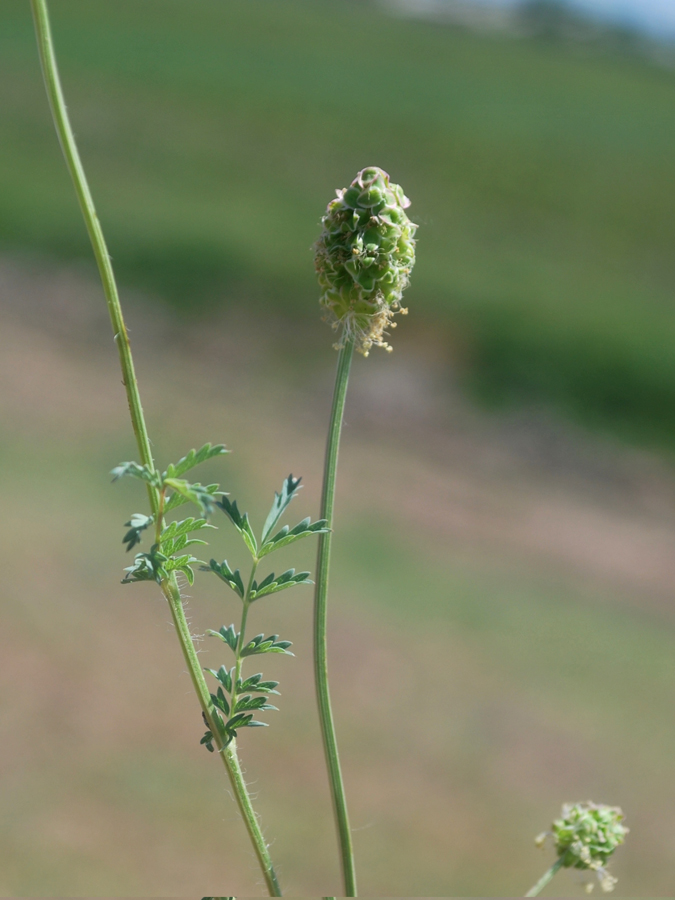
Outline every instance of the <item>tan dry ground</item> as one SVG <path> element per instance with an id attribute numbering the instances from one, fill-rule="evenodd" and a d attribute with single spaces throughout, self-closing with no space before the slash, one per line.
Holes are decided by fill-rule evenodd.
<path id="1" fill-rule="evenodd" d="M 539 412 L 490 418 L 466 408 L 447 381 L 447 365 L 427 335 L 398 340 L 395 355 L 359 360 L 354 372 L 342 461 L 331 619 L 331 663 L 334 695 L 364 896 L 514 895 L 526 891 L 548 862 L 531 844 L 565 800 L 593 798 L 625 807 L 632 832 L 615 865 L 622 895 L 661 895 L 672 890 L 675 849 L 673 598 L 675 579 L 675 480 L 664 462 L 573 431 Z M 153 896 L 263 893 L 253 860 L 216 759 L 199 747 L 200 720 L 162 602 L 151 586 L 120 587 L 122 523 L 144 503 L 137 484 L 109 485 L 106 472 L 133 453 L 119 374 L 99 291 L 86 272 L 5 260 L 0 268 L 0 337 L 3 583 L 0 641 L 0 895 Z M 148 300 L 131 297 L 129 313 L 144 399 L 161 461 L 207 440 L 222 440 L 235 450 L 217 475 L 259 523 L 275 487 L 289 471 L 303 474 L 307 486 L 292 515 L 316 514 L 323 440 L 333 363 L 327 350 L 308 364 L 287 323 L 260 324 L 240 313 L 185 328 Z M 244 762 L 289 895 L 339 893 L 311 681 L 310 598 L 298 588 L 256 609 L 253 627 L 294 639 L 297 658 L 265 662 L 265 674 L 280 679 L 283 696 L 269 728 L 242 736 Z M 235 604 L 203 575 L 188 600 L 196 635 L 235 619 Z M 245 561 L 225 529 L 214 537 L 214 555 Z M 312 566 L 313 548 L 307 547 L 282 563 Z M 223 661 L 208 640 L 201 644 L 206 665 Z M 581 895 L 581 887 L 563 873 L 557 890 Z"/>

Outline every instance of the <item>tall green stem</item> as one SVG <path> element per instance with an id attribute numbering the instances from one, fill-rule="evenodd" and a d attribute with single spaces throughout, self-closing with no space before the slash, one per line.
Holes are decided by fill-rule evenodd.
<path id="1" fill-rule="evenodd" d="M 321 517 L 327 520 L 329 531 L 319 535 L 316 577 L 314 633 L 314 657 L 316 690 L 323 741 L 338 835 L 345 896 L 357 897 L 355 865 L 346 799 L 339 759 L 336 735 L 330 700 L 327 665 L 327 596 L 334 511 L 334 504 L 339 446 L 349 374 L 354 348 L 353 340 L 346 339 L 339 353 L 326 451 L 321 510 Z"/>
<path id="2" fill-rule="evenodd" d="M 52 38 L 46 0 L 31 0 L 39 53 L 49 102 L 57 133 L 87 228 L 98 267 L 120 360 L 133 429 L 135 434 L 142 463 L 154 470 L 153 458 L 139 394 L 129 340 L 121 308 L 110 258 L 70 124 L 60 82 Z M 158 499 L 157 492 L 148 485 L 151 506 L 154 514 L 157 510 Z"/>
<path id="3" fill-rule="evenodd" d="M 141 462 L 154 471 L 154 463 L 138 387 L 129 340 L 122 312 L 111 262 L 70 124 L 60 82 L 53 44 L 46 0 L 31 0 L 39 53 L 49 102 L 57 133 L 75 189 L 97 262 L 119 355 L 128 404 Z M 244 781 L 234 740 L 224 749 L 217 725 L 216 714 L 193 643 L 176 580 L 174 574 L 160 585 L 169 605 L 183 654 L 199 701 L 228 773 L 233 791 L 259 861 L 271 896 L 282 896 L 267 847 Z M 149 501 L 158 528 L 161 515 L 160 491 L 148 484 Z"/>
<path id="4" fill-rule="evenodd" d="M 551 880 L 563 864 L 564 857 L 560 857 L 544 874 L 539 880 L 525 895 L 525 897 L 536 897 Z"/>

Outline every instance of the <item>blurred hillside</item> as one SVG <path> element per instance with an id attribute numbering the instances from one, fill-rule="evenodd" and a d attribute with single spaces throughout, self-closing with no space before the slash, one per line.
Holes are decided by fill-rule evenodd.
<path id="1" fill-rule="evenodd" d="M 592 798 L 624 807 L 632 833 L 612 864 L 622 896 L 670 896 L 675 826 L 675 681 L 673 584 L 675 580 L 675 481 L 664 465 L 650 455 L 516 417 L 481 416 L 443 389 L 442 368 L 426 349 L 397 339 L 396 353 L 355 360 L 342 449 L 330 610 L 331 689 L 337 718 L 363 897 L 521 896 L 552 859 L 532 841 L 568 801 Z M 29 268 L 0 257 L 0 415 L 1 505 L 0 540 L 0 895 L 40 897 L 262 895 L 258 871 L 217 760 L 198 744 L 204 729 L 164 602 L 154 585 L 121 586 L 124 522 L 144 505 L 143 488 L 131 480 L 110 485 L 109 469 L 135 454 L 115 351 L 99 286 L 72 267 Z M 238 322 L 233 310 L 188 326 L 138 295 L 128 314 L 156 458 L 161 465 L 208 439 L 225 441 L 233 452 L 203 475 L 222 484 L 259 525 L 287 472 L 303 475 L 305 486 L 288 519 L 316 516 L 334 356 L 327 347 L 314 377 L 294 384 L 272 355 L 280 330 Z M 311 653 L 311 590 L 297 588 L 255 605 L 250 620 L 251 635 L 265 628 L 293 641 L 296 657 L 266 661 L 262 670 L 280 683 L 279 711 L 267 715 L 271 727 L 241 735 L 242 757 L 288 896 L 317 897 L 339 889 L 333 830 L 314 701 Z M 236 619 L 238 600 L 215 579 L 200 572 L 186 603 L 205 667 L 224 662 L 222 645 L 203 634 Z M 221 517 L 204 553 L 242 565 L 241 542 Z M 585 896 L 579 878 L 561 872 L 547 896 Z M 314 546 L 284 553 L 281 565 L 314 568 Z"/>
<path id="2" fill-rule="evenodd" d="M 237 303 L 242 313 L 263 309 L 311 328 L 317 312 L 310 250 L 326 200 L 365 164 L 379 164 L 404 185 L 420 228 L 419 259 L 409 300 L 415 309 L 409 327 L 442 342 L 447 367 L 486 400 L 553 404 L 568 414 L 643 442 L 675 443 L 675 367 L 672 360 L 675 343 L 675 167 L 675 74 L 631 55 L 571 53 L 566 47 L 397 19 L 364 2 L 316 0 L 202 0 L 196 5 L 174 0 L 119 0 L 114 4 L 61 0 L 53 4 L 55 35 L 70 110 L 120 279 L 172 300 L 176 307 L 212 316 L 213 309 Z M 0 12 L 0 236 L 5 251 L 90 260 L 90 252 L 48 115 L 25 0 L 4 0 Z"/>

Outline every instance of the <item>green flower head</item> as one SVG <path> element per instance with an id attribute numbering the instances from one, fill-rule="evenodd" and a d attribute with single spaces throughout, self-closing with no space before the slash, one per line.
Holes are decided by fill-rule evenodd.
<path id="1" fill-rule="evenodd" d="M 593 871 L 597 876 L 603 891 L 612 891 L 617 880 L 607 872 L 605 867 L 608 860 L 618 846 L 623 843 L 628 830 L 622 823 L 624 816 L 620 808 L 597 804 L 589 801 L 563 805 L 561 816 L 553 822 L 551 832 L 547 832 L 537 837 L 537 843 L 541 845 L 550 836 L 553 840 L 556 851 L 564 867 Z M 592 890 L 593 882 L 588 882 L 586 890 Z"/>
<path id="2" fill-rule="evenodd" d="M 402 293 L 409 283 L 410 274 L 415 261 L 415 233 L 417 226 L 410 221 L 405 211 L 410 204 L 399 185 L 391 184 L 387 173 L 375 166 L 361 170 L 348 189 L 337 190 L 337 198 L 330 202 L 322 219 L 323 230 L 316 244 L 315 265 L 322 293 L 320 300 L 333 327 L 342 331 L 339 346 L 347 339 L 353 339 L 357 349 L 366 356 L 373 345 L 392 350 L 384 339 L 387 329 L 395 327 L 394 314 L 408 312 L 401 305 Z"/>

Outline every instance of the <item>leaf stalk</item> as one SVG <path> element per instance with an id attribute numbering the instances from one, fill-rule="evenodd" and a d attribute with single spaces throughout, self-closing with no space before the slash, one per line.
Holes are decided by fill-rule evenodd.
<path id="1" fill-rule="evenodd" d="M 235 656 L 235 671 L 232 681 L 231 702 L 231 714 L 234 715 L 237 697 L 238 683 L 240 679 L 243 659 L 242 655 L 242 651 L 245 646 L 245 632 L 248 614 L 251 602 L 250 598 L 254 579 L 258 564 L 257 558 L 254 558 L 248 583 L 243 600 L 242 615 L 241 619 L 239 636 Z"/>
<path id="2" fill-rule="evenodd" d="M 539 880 L 524 896 L 527 897 L 537 897 L 541 891 L 548 884 L 563 865 L 564 856 L 560 856 Z"/>

